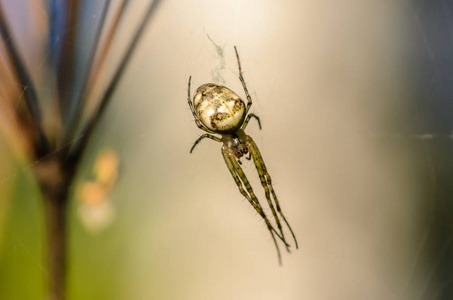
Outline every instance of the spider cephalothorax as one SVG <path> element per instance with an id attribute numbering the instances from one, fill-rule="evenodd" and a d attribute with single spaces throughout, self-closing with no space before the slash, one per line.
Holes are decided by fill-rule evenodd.
<path id="1" fill-rule="evenodd" d="M 211 83 L 202 85 L 197 89 L 192 102 L 190 98 L 190 89 L 191 77 L 189 78 L 188 93 L 188 102 L 197 126 L 207 132 L 197 139 L 191 149 L 190 154 L 201 139 L 208 138 L 223 143 L 221 150 L 226 164 L 241 193 L 249 202 L 264 220 L 270 232 L 276 246 L 280 263 L 281 261 L 280 253 L 274 233 L 285 245 L 289 252 L 289 245 L 285 238 L 280 219 L 284 221 L 291 233 L 297 249 L 298 245 L 296 238 L 290 226 L 282 212 L 263 159 L 259 150 L 252 138 L 243 132 L 252 116 L 257 120 L 260 130 L 261 126 L 259 117 L 252 113 L 248 113 L 252 104 L 252 100 L 249 94 L 243 77 L 238 52 L 234 46 L 238 63 L 239 77 L 247 98 L 247 104 L 235 93 L 227 87 Z M 240 165 L 242 161 L 238 160 L 247 153 L 251 154 L 247 159 L 253 158 L 262 185 L 265 191 L 266 198 L 273 215 L 278 231 L 276 231 L 266 215 Z M 212 134 L 222 135 L 220 138 Z"/>
<path id="2" fill-rule="evenodd" d="M 233 136 L 233 146 L 232 146 L 235 152 L 235 155 L 237 159 L 240 159 L 241 157 L 249 152 L 247 146 L 245 142 L 245 140 L 240 138 L 237 133 L 234 133 Z M 243 130 L 240 130 L 242 134 L 241 135 L 241 136 L 245 136 L 245 132 L 244 134 Z"/>

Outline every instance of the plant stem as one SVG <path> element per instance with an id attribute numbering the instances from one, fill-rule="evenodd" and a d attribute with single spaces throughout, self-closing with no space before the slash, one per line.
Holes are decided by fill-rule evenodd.
<path id="1" fill-rule="evenodd" d="M 50 296 L 49 300 L 63 300 L 64 298 L 66 271 L 66 224 L 66 220 L 65 216 L 66 212 L 66 207 L 67 199 L 53 199 L 50 197 L 45 199 L 47 224 L 48 269 L 49 275 L 49 288 Z"/>
<path id="2" fill-rule="evenodd" d="M 66 252 L 67 236 L 67 206 L 70 186 L 73 176 L 71 176 L 72 172 L 64 168 L 61 160 L 57 157 L 42 161 L 36 165 L 35 172 L 43 197 L 46 223 L 47 243 L 48 279 L 49 291 L 48 300 L 65 300 L 65 293 L 67 250 Z"/>

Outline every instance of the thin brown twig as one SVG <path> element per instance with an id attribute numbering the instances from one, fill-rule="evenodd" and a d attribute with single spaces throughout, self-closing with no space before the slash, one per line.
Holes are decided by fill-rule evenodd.
<path id="1" fill-rule="evenodd" d="M 106 37 L 106 40 L 102 48 L 97 55 L 99 59 L 95 63 L 92 73 L 90 74 L 89 79 L 87 90 L 87 96 L 86 100 L 89 98 L 93 88 L 99 79 L 99 75 L 104 65 L 112 47 L 113 42 L 115 34 L 124 15 L 129 0 L 123 0 L 123 1 L 114 18 L 113 24 L 110 29 Z"/>
<path id="2" fill-rule="evenodd" d="M 147 25 L 157 8 L 161 0 L 154 0 L 150 5 L 126 52 L 121 61 L 120 64 L 103 96 L 97 109 L 89 118 L 81 132 L 83 136 L 75 145 L 72 149 L 69 158 L 72 164 L 77 164 L 83 154 L 84 151 L 93 132 L 103 115 L 122 76 L 143 33 Z"/>
<path id="3" fill-rule="evenodd" d="M 74 138 L 74 133 L 77 127 L 76 121 L 79 121 L 81 116 L 81 107 L 86 103 L 92 92 L 93 88 L 97 82 L 101 70 L 106 60 L 117 28 L 123 15 L 127 1 L 129 0 L 123 0 L 123 1 L 114 19 L 113 24 L 107 35 L 106 41 L 101 50 L 98 50 L 100 46 L 99 44 L 101 35 L 104 28 L 104 24 L 108 9 L 110 5 L 110 0 L 107 0 L 105 4 L 103 12 L 99 26 L 97 30 L 97 41 L 93 49 L 90 61 L 88 65 L 91 66 L 83 86 L 81 90 L 77 105 L 74 114 L 72 114 L 73 118 L 68 122 L 67 130 L 64 135 L 65 139 L 64 143 Z"/>
<path id="4" fill-rule="evenodd" d="M 61 119 L 67 119 L 68 113 L 68 109 L 72 96 L 74 75 L 75 63 L 74 59 L 75 53 L 76 27 L 78 19 L 79 5 L 79 0 L 69 0 L 68 7 L 68 20 L 65 25 L 65 34 L 63 37 L 61 61 L 59 62 L 58 67 L 57 82 L 59 98 Z"/>
<path id="5" fill-rule="evenodd" d="M 46 154 L 50 149 L 49 141 L 45 135 L 42 126 L 42 116 L 36 90 L 31 78 L 24 65 L 21 58 L 20 58 L 18 50 L 12 38 L 12 36 L 7 23 L 2 4 L 0 3 L 0 32 L 15 73 L 20 83 L 24 88 L 24 97 L 30 114 L 35 126 L 35 131 L 33 143 L 35 147 L 35 155 L 39 157 Z"/>
<path id="6" fill-rule="evenodd" d="M 80 118 L 80 113 L 84 98 L 87 93 L 88 88 L 90 88 L 89 84 L 89 79 L 92 75 L 94 68 L 93 62 L 95 58 L 99 45 L 100 39 L 104 26 L 104 24 L 110 4 L 111 0 L 106 0 L 102 11 L 99 23 L 97 27 L 96 32 L 94 39 L 94 45 L 92 46 L 91 53 L 88 60 L 86 69 L 86 73 L 84 77 L 84 81 L 81 88 L 79 92 L 72 112 L 68 116 L 68 120 L 66 125 L 63 131 L 63 136 L 66 140 L 63 140 L 63 144 L 72 138 L 75 130 L 77 120 Z"/>

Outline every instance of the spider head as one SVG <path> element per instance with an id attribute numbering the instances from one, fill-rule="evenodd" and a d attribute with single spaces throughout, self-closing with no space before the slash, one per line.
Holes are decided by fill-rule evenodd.
<path id="1" fill-rule="evenodd" d="M 203 85 L 198 88 L 194 96 L 193 101 L 195 112 L 201 121 L 206 127 L 215 132 L 220 134 L 233 133 L 239 129 L 243 123 L 245 118 L 245 105 L 243 100 L 236 94 L 228 88 L 224 86 L 209 83 Z"/>
<path id="2" fill-rule="evenodd" d="M 232 134 L 222 134 L 222 140 L 224 144 L 224 146 L 232 151 L 237 159 L 241 158 L 243 156 L 249 152 L 249 150 L 246 144 L 246 135 L 243 130 L 242 131 L 241 129 L 236 132 Z"/>
<path id="3" fill-rule="evenodd" d="M 238 136 L 236 133 L 232 135 L 233 137 L 233 145 L 232 147 L 234 151 L 236 158 L 240 158 L 244 155 L 248 153 L 248 149 L 244 141 L 238 137 Z"/>

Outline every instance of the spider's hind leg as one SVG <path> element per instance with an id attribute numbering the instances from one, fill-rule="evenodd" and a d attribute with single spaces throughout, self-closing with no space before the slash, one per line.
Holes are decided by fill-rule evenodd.
<path id="1" fill-rule="evenodd" d="M 264 161 L 258 148 L 253 140 L 250 136 L 246 136 L 246 144 L 252 156 L 261 181 L 262 185 L 265 190 L 265 194 L 273 213 L 280 231 L 282 229 L 278 217 L 275 212 L 270 195 L 271 193 L 274 200 L 277 211 L 286 224 L 291 233 L 295 243 L 296 249 L 298 249 L 298 245 L 297 240 L 293 231 L 282 211 L 279 202 L 272 185 L 271 178 L 266 168 Z M 283 232 L 281 232 L 281 233 L 283 237 Z"/>
<path id="2" fill-rule="evenodd" d="M 252 189 L 240 166 L 239 166 L 233 153 L 226 146 L 222 146 L 222 154 L 224 158 L 226 164 L 241 193 L 249 202 L 263 219 L 265 222 L 271 235 L 277 250 L 278 257 L 280 266 L 282 264 L 280 250 L 277 243 L 276 239 L 274 235 L 275 233 L 285 244 L 285 246 L 289 246 L 288 245 L 281 235 L 275 230 L 269 220 L 266 216 L 258 200 L 254 194 Z M 244 189 L 244 185 L 247 187 L 247 193 Z"/>

